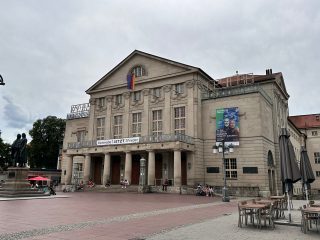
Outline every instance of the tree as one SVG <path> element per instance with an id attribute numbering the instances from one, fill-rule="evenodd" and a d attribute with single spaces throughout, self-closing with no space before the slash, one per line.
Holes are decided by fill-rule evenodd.
<path id="1" fill-rule="evenodd" d="M 59 148 L 62 144 L 65 130 L 65 119 L 60 119 L 54 116 L 49 116 L 44 119 L 34 122 L 33 127 L 29 132 L 32 139 L 28 147 L 29 158 L 30 168 L 39 168 L 56 169 L 59 152 Z"/>
<path id="2" fill-rule="evenodd" d="M 11 145 L 3 142 L 2 138 L 0 138 L 0 171 L 2 170 L 6 170 L 8 166 L 10 166 L 12 164 L 11 153 Z"/>

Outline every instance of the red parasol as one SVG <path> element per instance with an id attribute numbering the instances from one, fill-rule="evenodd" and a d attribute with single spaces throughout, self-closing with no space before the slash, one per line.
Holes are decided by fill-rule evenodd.
<path id="1" fill-rule="evenodd" d="M 41 176 L 37 176 L 37 177 L 30 178 L 27 180 L 34 181 L 47 181 L 51 179 L 49 179 Z"/>

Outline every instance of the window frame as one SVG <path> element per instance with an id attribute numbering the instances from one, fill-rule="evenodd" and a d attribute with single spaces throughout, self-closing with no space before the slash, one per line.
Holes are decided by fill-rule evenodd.
<path id="1" fill-rule="evenodd" d="M 314 152 L 315 165 L 316 164 L 320 164 L 320 152 Z"/>
<path id="2" fill-rule="evenodd" d="M 141 100 L 141 91 L 134 91 L 132 95 L 132 99 L 135 103 L 136 102 Z"/>
<path id="3" fill-rule="evenodd" d="M 177 83 L 179 84 L 175 84 L 175 93 L 178 94 L 183 94 L 184 92 L 184 84 L 182 83 Z"/>
<path id="4" fill-rule="evenodd" d="M 186 131 L 186 107 L 184 106 L 180 106 L 178 107 L 174 107 L 174 112 L 173 110 L 174 117 L 173 115 L 174 124 L 173 122 L 174 130 L 174 135 L 181 134 L 185 135 Z"/>
<path id="5" fill-rule="evenodd" d="M 159 136 L 163 134 L 163 113 L 162 109 L 154 109 L 156 110 L 152 110 L 152 121 L 151 130 L 152 136 Z"/>
<path id="6" fill-rule="evenodd" d="M 141 137 L 142 127 L 142 112 L 134 112 L 136 113 L 132 113 L 132 124 L 131 122 L 132 127 L 131 129 L 132 133 L 132 137 Z"/>
<path id="7" fill-rule="evenodd" d="M 123 103 L 122 94 L 118 94 L 116 95 L 115 96 L 115 104 L 117 105 L 121 105 Z"/>
<path id="8" fill-rule="evenodd" d="M 97 126 L 96 124 L 96 139 L 99 140 L 104 140 L 105 138 L 105 119 L 107 118 L 103 117 L 97 117 L 96 122 Z"/>
<path id="9" fill-rule="evenodd" d="M 113 137 L 114 139 L 118 139 L 122 138 L 123 130 L 123 115 L 114 115 L 113 120 Z"/>
<path id="10" fill-rule="evenodd" d="M 237 160 L 236 158 L 235 158 L 225 158 L 224 160 L 226 176 L 226 179 L 233 180 L 237 180 L 238 178 Z"/>

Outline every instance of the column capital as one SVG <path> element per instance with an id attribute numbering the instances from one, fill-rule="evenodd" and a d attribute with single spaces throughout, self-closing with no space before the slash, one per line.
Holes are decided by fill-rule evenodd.
<path id="1" fill-rule="evenodd" d="M 153 149 L 146 149 L 147 152 L 155 152 L 155 150 Z"/>
<path id="2" fill-rule="evenodd" d="M 104 155 L 110 155 L 110 152 L 104 152 Z"/>

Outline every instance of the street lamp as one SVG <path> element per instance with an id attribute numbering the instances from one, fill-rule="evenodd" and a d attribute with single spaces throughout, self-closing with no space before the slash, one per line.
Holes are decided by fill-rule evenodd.
<path id="1" fill-rule="evenodd" d="M 225 158 L 225 154 L 234 152 L 233 145 L 231 144 L 227 146 L 225 144 L 225 140 L 221 140 L 223 141 L 218 145 L 220 146 L 214 145 L 213 148 L 213 153 L 216 154 L 219 152 L 220 153 L 222 153 L 223 169 L 224 181 L 224 185 L 222 191 L 222 201 L 225 202 L 229 202 L 230 200 L 229 193 L 228 195 L 228 190 L 226 182 L 226 167 Z"/>
<path id="2" fill-rule="evenodd" d="M 146 159 L 142 157 L 140 160 L 140 184 L 142 187 L 145 186 L 146 178 L 145 174 L 146 168 Z"/>

